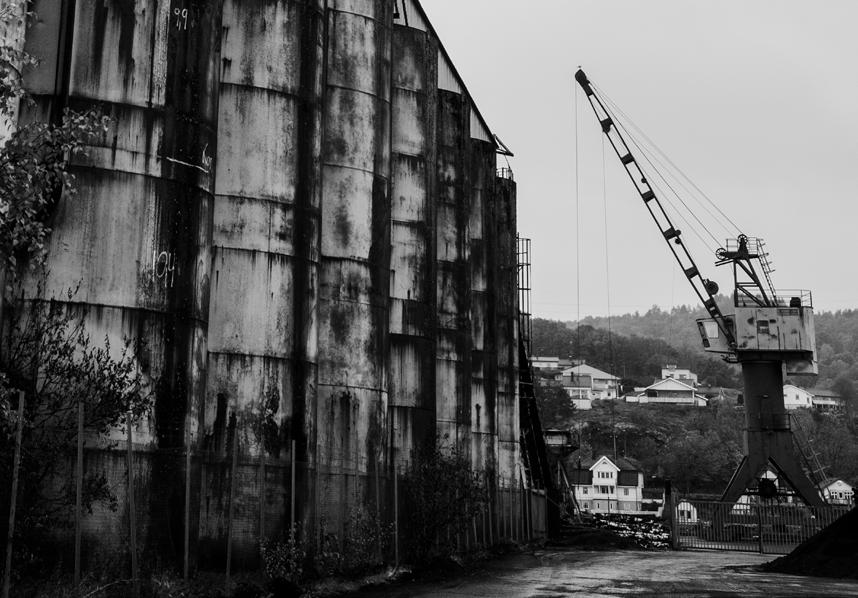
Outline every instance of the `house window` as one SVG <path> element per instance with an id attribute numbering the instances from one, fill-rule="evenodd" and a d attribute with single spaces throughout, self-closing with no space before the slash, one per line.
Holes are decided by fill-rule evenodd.
<path id="1" fill-rule="evenodd" d="M 588 493 L 588 488 L 584 487 L 583 490 L 582 494 L 587 495 Z"/>
<path id="2" fill-rule="evenodd" d="M 624 488 L 624 495 L 627 496 L 629 495 L 629 490 L 626 488 Z"/>

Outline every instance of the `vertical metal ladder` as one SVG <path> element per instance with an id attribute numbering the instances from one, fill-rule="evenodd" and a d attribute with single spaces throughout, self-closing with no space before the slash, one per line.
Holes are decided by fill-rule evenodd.
<path id="1" fill-rule="evenodd" d="M 823 484 L 827 477 L 825 469 L 827 468 L 822 465 L 810 439 L 806 431 L 800 421 L 795 415 L 790 413 L 789 416 L 792 426 L 794 443 L 804 461 L 805 466 L 808 471 L 811 480 L 817 488 L 821 496 L 823 496 Z"/>
<path id="2" fill-rule="evenodd" d="M 762 239 L 756 238 L 756 248 L 759 259 L 768 287 L 772 294 L 773 300 L 777 303 L 778 298 L 777 298 L 773 283 L 770 275 L 774 270 L 771 263 L 768 258 L 769 254 L 765 249 L 765 243 Z"/>

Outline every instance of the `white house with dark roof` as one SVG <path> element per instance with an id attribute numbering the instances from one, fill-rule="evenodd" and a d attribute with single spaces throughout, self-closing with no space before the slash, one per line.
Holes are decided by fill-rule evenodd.
<path id="1" fill-rule="evenodd" d="M 595 459 L 583 459 L 572 463 L 566 462 L 566 474 L 581 510 L 600 513 L 642 513 L 644 475 L 641 467 L 630 459 L 601 456 Z"/>
<path id="2" fill-rule="evenodd" d="M 604 399 L 618 399 L 620 378 L 612 374 L 603 371 L 584 363 L 580 363 L 562 370 L 561 383 L 577 408 L 586 410 L 591 408 L 593 400 Z"/>
<path id="3" fill-rule="evenodd" d="M 693 386 L 682 381 L 674 379 L 663 379 L 643 389 L 637 389 L 633 392 L 626 395 L 625 399 L 627 403 L 687 405 L 698 407 L 705 407 L 708 403 L 708 399 L 697 391 Z"/>

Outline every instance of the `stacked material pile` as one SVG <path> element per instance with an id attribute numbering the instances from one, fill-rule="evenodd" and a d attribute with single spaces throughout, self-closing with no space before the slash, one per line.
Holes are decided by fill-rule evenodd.
<path id="1" fill-rule="evenodd" d="M 645 517 L 622 515 L 596 515 L 595 521 L 597 526 L 612 531 L 621 537 L 632 539 L 637 547 L 648 550 L 670 549 L 670 535 L 667 527 L 661 522 L 651 517 Z"/>
<path id="2" fill-rule="evenodd" d="M 854 509 L 797 547 L 793 552 L 766 565 L 767 570 L 791 574 L 858 579 L 858 509 Z"/>

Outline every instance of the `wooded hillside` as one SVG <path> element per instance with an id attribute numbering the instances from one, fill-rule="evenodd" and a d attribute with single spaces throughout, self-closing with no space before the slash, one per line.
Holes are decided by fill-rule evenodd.
<path id="1" fill-rule="evenodd" d="M 729 401 L 713 401 L 705 408 L 629 404 L 610 401 L 595 401 L 591 411 L 577 411 L 570 407 L 568 398 L 560 386 L 545 381 L 536 389 L 545 426 L 572 430 L 585 453 L 614 455 L 636 458 L 643 464 L 648 475 L 669 476 L 681 491 L 718 495 L 725 487 L 742 455 L 744 416 L 742 408 Z M 740 368 L 703 351 L 694 319 L 707 316 L 704 311 L 683 306 L 667 311 L 654 307 L 647 312 L 604 318 L 585 318 L 579 324 L 538 319 L 533 320 L 533 355 L 580 359 L 622 378 L 624 387 L 649 385 L 659 376 L 662 366 L 673 363 L 697 373 L 701 384 L 742 389 Z M 854 402 L 858 373 L 858 309 L 815 314 L 820 376 L 793 380 L 804 387 L 833 388 L 848 401 Z M 858 437 L 853 407 L 849 415 L 827 415 L 800 409 L 797 414 L 829 474 L 858 487 Z M 724 296 L 718 301 L 730 303 Z"/>
<path id="2" fill-rule="evenodd" d="M 551 355 L 580 357 L 600 368 L 609 364 L 611 359 L 605 360 L 606 348 L 610 346 L 607 331 L 609 327 L 613 334 L 614 358 L 618 375 L 631 378 L 657 376 L 661 365 L 654 363 L 661 358 L 671 358 L 681 367 L 689 367 L 710 384 L 739 387 L 741 380 L 738 368 L 726 364 L 716 356 L 703 352 L 695 320 L 707 316 L 704 309 L 682 306 L 666 311 L 655 306 L 643 314 L 639 312 L 610 317 L 588 317 L 581 320 L 579 328 L 575 323 L 534 319 L 534 355 Z M 858 309 L 816 313 L 814 317 L 820 376 L 793 380 L 801 386 L 834 389 L 847 400 L 855 399 L 858 386 Z M 718 295 L 717 300 L 726 314 L 732 311 L 730 298 Z M 625 365 L 626 375 L 621 372 Z"/>

